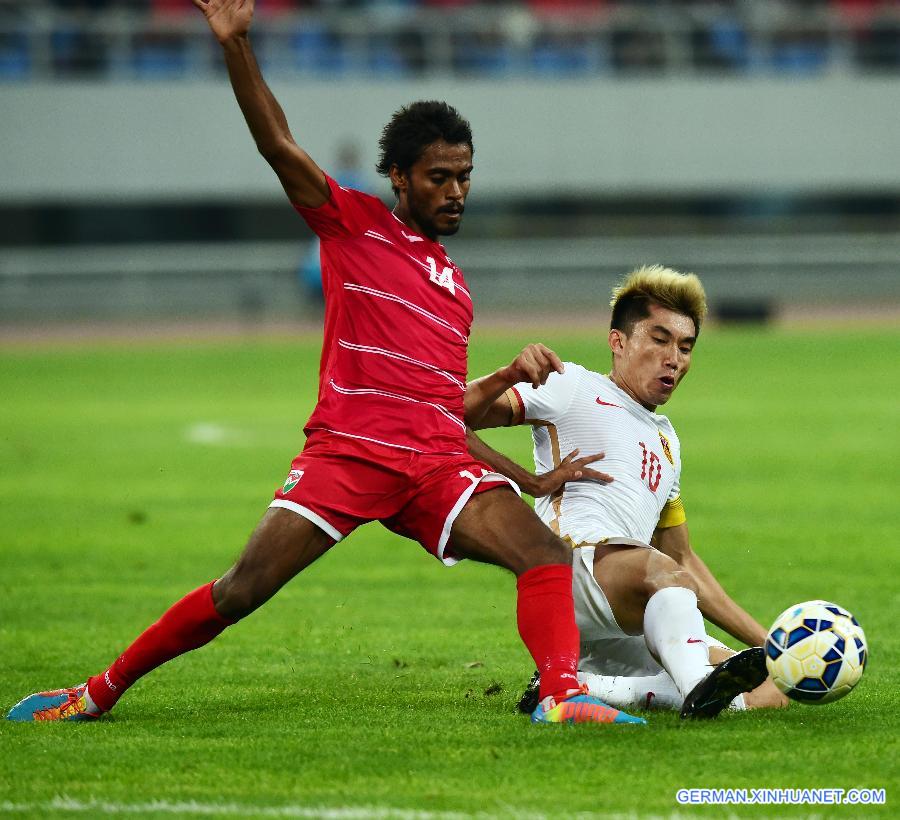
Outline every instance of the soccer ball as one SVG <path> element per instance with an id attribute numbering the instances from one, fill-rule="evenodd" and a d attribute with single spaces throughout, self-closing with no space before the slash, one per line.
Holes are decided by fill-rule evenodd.
<path id="1" fill-rule="evenodd" d="M 804 703 L 822 704 L 834 701 L 846 695 L 859 681 L 866 666 L 868 654 L 865 635 L 856 618 L 842 607 L 826 601 L 815 600 L 798 604 L 789 608 L 776 619 L 767 636 L 765 646 L 767 668 L 777 688 L 790 698 Z"/>

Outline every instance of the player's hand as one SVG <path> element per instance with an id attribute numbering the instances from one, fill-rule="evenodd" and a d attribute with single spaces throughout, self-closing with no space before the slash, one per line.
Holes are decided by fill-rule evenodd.
<path id="1" fill-rule="evenodd" d="M 564 373 L 564 366 L 556 353 L 542 344 L 537 343 L 526 346 L 513 361 L 510 365 L 503 369 L 502 373 L 512 385 L 521 382 L 531 382 L 533 389 L 545 383 L 551 372 Z"/>
<path id="2" fill-rule="evenodd" d="M 614 481 L 614 477 L 587 466 L 605 458 L 605 453 L 601 453 L 578 458 L 579 450 L 575 449 L 567 455 L 554 470 L 535 477 L 533 485 L 525 490 L 535 497 L 539 497 L 552 494 L 558 490 L 566 483 L 570 481 L 594 481 L 606 484 Z"/>
<path id="3" fill-rule="evenodd" d="M 220 43 L 224 43 L 232 38 L 246 35 L 249 30 L 254 10 L 254 0 L 190 0 L 203 13 L 212 31 Z"/>

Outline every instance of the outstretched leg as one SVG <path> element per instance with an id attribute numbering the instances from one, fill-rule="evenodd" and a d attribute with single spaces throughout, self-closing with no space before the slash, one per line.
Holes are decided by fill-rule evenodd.
<path id="1" fill-rule="evenodd" d="M 579 645 L 572 595 L 571 551 L 539 520 L 519 497 L 504 487 L 472 497 L 454 522 L 450 542 L 455 554 L 510 569 L 518 578 L 517 620 L 520 633 L 541 672 L 541 698 L 551 695 L 559 697 L 569 690 L 578 688 L 576 673 Z"/>
<path id="2" fill-rule="evenodd" d="M 579 671 L 579 680 L 587 685 L 591 694 L 620 709 L 644 708 L 651 709 L 681 709 L 685 700 L 668 674 L 664 670 L 655 675 L 642 676 L 608 675 Z M 788 699 L 776 688 L 770 678 L 762 684 L 736 697 L 731 704 L 731 709 L 745 709 L 781 708 L 788 705 Z M 715 667 L 738 653 L 713 641 L 709 647 L 709 663 Z"/>
<path id="3" fill-rule="evenodd" d="M 633 718 L 582 694 L 576 674 L 579 650 L 579 635 L 575 620 L 572 587 L 571 551 L 534 513 L 518 496 L 503 488 L 471 497 L 452 526 L 451 539 L 453 553 L 510 569 L 518 578 L 517 622 L 522 639 L 532 656 L 540 673 L 540 700 L 548 705 L 535 720 L 539 721 L 644 723 L 642 719 Z M 559 708 L 559 716 L 552 711 Z"/>
<path id="4" fill-rule="evenodd" d="M 766 676 L 764 660 L 758 647 L 744 650 L 718 665 L 710 664 L 708 646 L 710 642 L 697 602 L 697 586 L 693 577 L 671 558 L 656 550 L 618 545 L 600 545 L 594 552 L 594 576 L 603 591 L 620 627 L 629 634 L 643 634 L 648 648 L 670 676 L 684 702 L 681 716 L 713 717 L 743 692 L 753 689 L 762 683 Z"/>
<path id="5" fill-rule="evenodd" d="M 33 695 L 16 705 L 7 717 L 14 720 L 89 719 L 111 709 L 128 688 L 144 675 L 171 659 L 208 643 L 227 627 L 249 614 L 268 600 L 288 581 L 323 554 L 334 544 L 334 540 L 311 522 L 289 510 L 269 508 L 236 563 L 220 580 L 205 584 L 178 601 L 128 647 L 107 670 L 89 679 L 86 685 Z"/>
<path id="6" fill-rule="evenodd" d="M 693 578 L 671 558 L 653 549 L 620 545 L 599 545 L 594 552 L 594 577 L 601 588 L 621 629 L 628 634 L 643 634 L 649 650 L 669 674 L 683 698 L 710 670 L 704 621 L 697 605 L 696 584 Z"/>

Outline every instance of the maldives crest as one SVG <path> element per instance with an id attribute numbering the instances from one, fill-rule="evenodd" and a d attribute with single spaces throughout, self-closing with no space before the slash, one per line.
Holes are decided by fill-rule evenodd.
<path id="1" fill-rule="evenodd" d="M 283 485 L 282 492 L 286 494 L 292 490 L 297 484 L 304 474 L 304 470 L 291 470 Z"/>
<path id="2" fill-rule="evenodd" d="M 674 467 L 674 463 L 669 441 L 660 431 L 659 436 L 661 444 L 664 454 L 671 465 Z"/>

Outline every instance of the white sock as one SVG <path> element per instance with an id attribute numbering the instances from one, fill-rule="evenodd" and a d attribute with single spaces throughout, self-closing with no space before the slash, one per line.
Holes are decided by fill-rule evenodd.
<path id="1" fill-rule="evenodd" d="M 744 692 L 735 697 L 729 706 L 729 710 L 740 711 L 748 710 L 744 696 Z"/>
<path id="2" fill-rule="evenodd" d="M 621 710 L 627 710 L 637 708 L 667 708 L 680 709 L 684 700 L 668 673 L 664 671 L 652 676 L 610 676 L 578 671 L 578 681 L 587 685 L 590 694 Z"/>
<path id="3" fill-rule="evenodd" d="M 697 596 L 692 590 L 681 587 L 667 587 L 656 592 L 648 601 L 644 615 L 644 635 L 648 648 L 672 678 L 683 698 L 712 670 L 709 664 L 707 640 L 703 618 L 697 606 Z"/>

